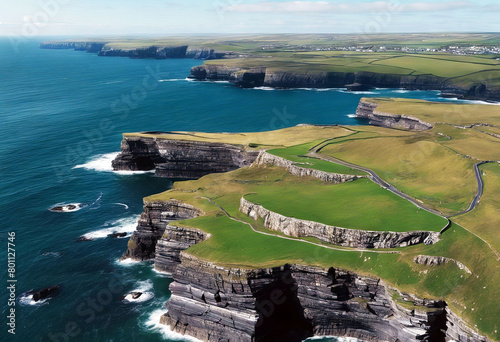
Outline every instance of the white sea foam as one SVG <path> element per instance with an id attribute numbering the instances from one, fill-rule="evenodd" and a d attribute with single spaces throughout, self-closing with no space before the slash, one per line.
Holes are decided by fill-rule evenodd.
<path id="1" fill-rule="evenodd" d="M 119 259 L 115 261 L 115 264 L 121 266 L 128 267 L 139 264 L 142 262 L 140 261 L 129 258 L 121 260 Z"/>
<path id="2" fill-rule="evenodd" d="M 46 298 L 38 301 L 34 301 L 33 299 L 33 295 L 29 294 L 22 294 L 19 298 L 19 303 L 22 305 L 29 305 L 33 306 L 38 305 L 42 305 L 46 303 L 48 304 L 47 302 L 49 298 Z"/>
<path id="3" fill-rule="evenodd" d="M 150 173 L 154 173 L 154 170 L 144 171 L 114 171 L 112 167 L 112 162 L 120 152 L 114 152 L 112 153 L 102 154 L 95 156 L 89 161 L 87 163 L 74 166 L 73 169 L 83 168 L 89 170 L 103 172 L 113 172 L 117 174 L 124 175 L 141 174 Z"/>
<path id="4" fill-rule="evenodd" d="M 408 93 L 412 91 L 408 90 L 402 89 L 398 89 L 396 90 L 392 90 L 392 92 L 397 93 Z"/>
<path id="5" fill-rule="evenodd" d="M 87 206 L 87 204 L 81 203 L 60 203 L 56 204 L 49 209 L 50 210 L 54 212 L 74 212 L 78 211 Z M 56 207 L 60 207 L 63 209 L 59 210 L 54 210 L 52 209 Z"/>
<path id="6" fill-rule="evenodd" d="M 270 87 L 263 86 L 259 87 L 255 87 L 251 89 L 261 90 L 270 91 L 275 90 L 277 89 Z"/>
<path id="7" fill-rule="evenodd" d="M 172 278 L 172 274 L 165 272 L 157 270 L 154 266 L 153 264 L 153 269 L 152 267 L 153 272 L 157 273 L 160 277 Z"/>
<path id="8" fill-rule="evenodd" d="M 102 226 L 105 228 L 98 229 L 82 235 L 83 238 L 94 240 L 94 239 L 105 238 L 112 234 L 117 233 L 121 233 L 125 232 L 128 234 L 125 238 L 131 234 L 136 228 L 139 215 L 134 215 L 129 217 L 107 222 Z"/>
<path id="9" fill-rule="evenodd" d="M 158 80 L 158 82 L 172 82 L 181 81 L 185 81 L 188 79 L 160 79 L 162 80 Z"/>
<path id="10" fill-rule="evenodd" d="M 91 160 L 84 164 L 77 165 L 72 169 L 83 168 L 88 170 L 101 171 L 109 171 L 109 172 L 113 171 L 112 166 L 112 162 L 120 152 L 112 152 L 114 153 L 101 154 L 94 157 Z"/>
<path id="11" fill-rule="evenodd" d="M 380 93 L 372 91 L 349 91 L 349 93 L 358 94 L 380 94 Z"/>
<path id="12" fill-rule="evenodd" d="M 356 114 L 348 114 L 347 117 L 351 118 L 355 118 L 356 116 Z"/>
<path id="13" fill-rule="evenodd" d="M 148 317 L 147 321 L 145 323 L 146 328 L 151 331 L 155 331 L 161 333 L 164 338 L 168 340 L 175 341 L 183 341 L 196 342 L 200 342 L 200 340 L 190 336 L 180 334 L 172 331 L 169 326 L 164 325 L 159 323 L 160 319 L 163 314 L 167 312 L 166 310 L 162 309 L 157 309 L 152 312 Z"/>
<path id="14" fill-rule="evenodd" d="M 129 206 L 127 204 L 121 203 L 112 203 L 114 204 L 122 206 L 126 209 L 129 209 Z"/>
<path id="15" fill-rule="evenodd" d="M 124 299 L 122 300 L 126 303 L 138 303 L 147 301 L 153 298 L 155 294 L 151 291 L 153 288 L 153 284 L 151 280 L 147 280 L 145 281 L 138 281 L 136 284 L 136 288 L 129 292 L 141 292 L 142 294 L 138 298 L 134 299 L 132 295 L 130 293 L 126 295 Z"/>

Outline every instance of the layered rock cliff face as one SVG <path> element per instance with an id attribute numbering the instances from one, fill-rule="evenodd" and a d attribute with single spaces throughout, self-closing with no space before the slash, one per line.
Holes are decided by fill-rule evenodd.
<path id="1" fill-rule="evenodd" d="M 144 202 L 143 211 L 139 219 L 138 224 L 128 243 L 128 247 L 121 259 L 130 259 L 142 261 L 155 258 L 155 253 L 157 241 L 163 236 L 166 226 L 172 221 L 192 218 L 200 216 L 204 214 L 202 211 L 188 204 L 180 202 L 176 200 L 168 201 Z M 179 244 L 185 242 L 180 239 L 178 239 Z M 173 234 L 174 227 L 169 227 Z"/>
<path id="2" fill-rule="evenodd" d="M 201 230 L 187 227 L 180 227 L 173 225 L 167 225 L 161 238 L 157 242 L 155 250 L 155 258 L 154 265 L 155 269 L 161 272 L 172 274 L 177 266 L 180 262 L 180 252 L 210 237 L 210 235 Z"/>
<path id="3" fill-rule="evenodd" d="M 280 167 L 285 168 L 293 175 L 301 177 L 312 177 L 317 178 L 325 182 L 337 184 L 338 183 L 342 183 L 354 180 L 361 178 L 365 178 L 362 176 L 350 175 L 327 172 L 314 169 L 297 166 L 295 162 L 276 156 L 262 150 L 253 164 L 254 165 L 272 165 Z"/>
<path id="4" fill-rule="evenodd" d="M 155 170 L 156 176 L 172 178 L 195 179 L 211 173 L 225 172 L 250 165 L 258 155 L 258 151 L 247 151 L 241 146 L 219 143 L 200 142 L 196 141 L 131 137 L 123 138 L 121 145 L 121 152 L 112 163 L 114 170 Z"/>
<path id="5" fill-rule="evenodd" d="M 117 57 L 128 57 L 137 59 L 150 58 L 158 59 L 177 58 L 186 58 L 186 53 L 188 46 L 185 46 L 176 46 L 172 47 L 168 46 L 151 46 L 147 48 L 139 48 L 130 50 L 116 49 L 111 49 L 105 48 L 99 51 L 98 56 Z"/>
<path id="6" fill-rule="evenodd" d="M 275 268 L 250 270 L 220 267 L 182 252 L 180 261 L 173 274 L 174 281 L 170 287 L 172 295 L 167 304 L 168 312 L 163 315 L 160 322 L 169 326 L 176 332 L 192 336 L 204 341 L 256 341 L 289 342 L 300 341 L 311 336 L 346 336 L 359 338 L 366 341 L 443 341 L 452 337 L 459 341 L 488 341 L 483 337 L 463 328 L 463 323 L 445 307 L 445 302 L 426 301 L 422 309 L 404 309 L 392 300 L 388 287 L 379 280 L 360 276 L 347 271 L 331 268 L 327 270 L 299 265 L 287 265 Z"/>
<path id="7" fill-rule="evenodd" d="M 356 118 L 368 119 L 370 124 L 373 125 L 391 128 L 411 130 L 427 130 L 433 127 L 430 123 L 425 122 L 415 117 L 404 115 L 386 113 L 375 110 L 379 105 L 363 98 L 359 103 L 356 112 Z"/>
<path id="8" fill-rule="evenodd" d="M 336 245 L 359 248 L 389 248 L 404 247 L 421 243 L 431 244 L 439 240 L 439 232 L 417 231 L 406 232 L 374 231 L 360 230 L 331 226 L 316 222 L 287 217 L 264 208 L 260 205 L 251 202 L 242 197 L 240 201 L 240 211 L 255 220 L 262 218 L 264 226 L 271 230 L 278 231 L 290 236 L 297 237 L 315 237 L 323 241 Z"/>
<path id="9" fill-rule="evenodd" d="M 344 88 L 355 83 L 361 90 L 375 87 L 388 88 L 402 88 L 410 90 L 440 90 L 449 97 L 485 100 L 500 100 L 500 87 L 489 86 L 486 81 L 482 83 L 470 84 L 455 83 L 452 79 L 443 78 L 431 75 L 400 75 L 382 74 L 370 72 L 302 72 L 274 70 L 270 68 L 260 67 L 247 68 L 243 65 L 238 67 L 229 67 L 223 64 L 209 64 L 195 67 L 191 69 L 191 77 L 200 80 L 227 80 L 240 87 L 252 87 L 265 86 L 279 88 L 299 88 L 303 87 L 322 88 Z M 244 77 L 247 72 L 250 77 Z"/>

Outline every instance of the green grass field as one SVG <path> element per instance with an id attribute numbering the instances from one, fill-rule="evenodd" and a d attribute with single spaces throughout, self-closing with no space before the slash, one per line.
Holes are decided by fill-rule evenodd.
<path id="1" fill-rule="evenodd" d="M 500 296 L 498 285 L 499 277 L 498 264 L 493 253 L 484 242 L 458 225 L 452 225 L 444 234 L 437 244 L 428 246 L 420 245 L 396 249 L 403 254 L 381 254 L 376 252 L 361 252 L 351 249 L 334 250 L 297 241 L 280 239 L 277 233 L 275 237 L 258 234 L 251 230 L 249 226 L 229 219 L 218 208 L 202 197 L 208 197 L 228 211 L 230 215 L 253 225 L 258 230 L 270 232 L 261 226 L 260 222 L 251 219 L 239 211 L 239 199 L 245 194 L 260 189 L 264 190 L 279 184 L 289 187 L 297 184 L 296 177 L 288 176 L 285 170 L 274 167 L 242 168 L 228 173 L 207 175 L 198 180 L 175 183 L 173 189 L 166 192 L 148 197 L 146 201 L 168 200 L 174 198 L 198 207 L 208 214 L 203 217 L 182 221 L 177 221 L 171 224 L 199 228 L 213 235 L 211 238 L 189 248 L 187 252 L 199 258 L 211 261 L 229 267 L 257 268 L 278 266 L 287 263 L 298 263 L 328 268 L 332 266 L 348 269 L 364 275 L 381 278 L 387 283 L 405 292 L 413 293 L 423 298 L 438 298 L 446 300 L 455 312 L 492 337 L 499 338 L 499 334 L 494 332 L 497 328 L 498 305 L 491 299 Z M 432 267 L 413 264 L 413 257 L 419 254 L 448 256 L 465 264 L 474 274 L 469 275 L 452 263 L 437 267 Z M 313 185 L 327 189 L 334 186 L 319 183 L 316 179 L 302 179 L 301 192 Z M 291 195 L 284 194 L 279 196 L 284 207 Z M 356 182 L 341 184 L 347 187 L 356 186 Z M 294 198 L 301 197 L 296 193 Z"/>
<path id="2" fill-rule="evenodd" d="M 176 132 L 154 133 L 148 133 L 140 132 L 123 134 L 124 137 L 140 137 L 162 139 L 186 140 L 197 141 L 224 143 L 244 146 L 250 149 L 255 149 L 285 147 L 308 143 L 316 139 L 329 139 L 333 137 L 339 137 L 351 134 L 352 130 L 337 126 L 301 126 L 299 127 L 293 127 L 272 131 L 249 133 L 214 133 L 192 132 Z"/>
<path id="3" fill-rule="evenodd" d="M 317 182 L 305 182 L 299 179 L 284 179 L 283 184 L 274 182 L 273 186 L 266 185 L 256 187 L 254 194 L 249 194 L 244 197 L 248 200 L 261 205 L 267 209 L 289 217 L 314 221 L 334 226 L 363 230 L 400 232 L 420 230 L 433 231 L 439 231 L 446 225 L 447 220 L 419 208 L 367 179 L 362 179 L 351 182 L 339 184 L 324 184 Z"/>
<path id="4" fill-rule="evenodd" d="M 269 153 L 286 159 L 295 162 L 298 167 L 311 168 L 327 172 L 356 175 L 366 175 L 366 173 L 359 170 L 317 159 L 303 156 L 308 153 L 309 149 L 325 140 L 324 139 L 313 142 L 279 149 L 274 149 L 268 150 Z"/>
<path id="5" fill-rule="evenodd" d="M 353 45 L 367 47 L 378 46 L 424 48 L 438 48 L 449 45 L 460 46 L 470 46 L 474 45 L 495 46 L 500 45 L 500 35 L 495 33 L 416 33 L 409 33 L 405 34 L 373 34 L 367 35 L 345 34 L 273 34 L 259 35 L 255 34 L 245 35 L 241 34 L 225 35 L 171 35 L 164 37 L 104 37 L 81 39 L 79 41 L 106 42 L 113 48 L 132 49 L 154 45 L 163 46 L 189 44 L 197 48 L 201 47 L 250 53 L 262 50 L 262 46 L 274 45 L 271 51 L 282 51 L 299 50 L 305 47 L 315 47 L 320 48 L 324 47 Z"/>
<path id="6" fill-rule="evenodd" d="M 465 126 L 480 123 L 500 126 L 500 106 L 496 105 L 474 104 L 458 104 L 442 102 L 432 102 L 423 100 L 399 98 L 363 98 L 363 101 L 367 101 L 378 104 L 377 111 L 394 114 L 403 114 L 413 116 L 432 124 L 439 123 L 444 123 Z"/>
<path id="7" fill-rule="evenodd" d="M 372 169 L 385 180 L 407 194 L 444 213 L 450 214 L 467 208 L 476 191 L 476 182 L 472 166 L 474 161 L 464 157 L 444 146 L 439 143 L 440 136 L 432 132 L 413 132 L 412 136 L 375 137 L 362 139 L 357 139 L 354 135 L 351 140 L 346 139 L 332 142 L 320 151 L 320 153 L 333 156 L 340 159 Z"/>

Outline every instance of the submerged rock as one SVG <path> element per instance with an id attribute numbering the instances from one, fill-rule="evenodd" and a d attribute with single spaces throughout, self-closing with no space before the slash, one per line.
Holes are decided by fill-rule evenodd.
<path id="1" fill-rule="evenodd" d="M 81 236 L 77 239 L 78 243 L 80 241 L 93 241 L 94 239 L 86 237 L 87 236 Z"/>
<path id="2" fill-rule="evenodd" d="M 126 237 L 127 235 L 127 233 L 125 232 L 116 232 L 118 233 L 114 233 L 111 235 L 113 238 Z"/>
<path id="3" fill-rule="evenodd" d="M 132 297 L 130 298 L 134 300 L 139 298 L 143 293 L 141 292 L 131 292 L 121 297 L 120 300 L 121 301 L 125 300 L 127 296 L 131 296 Z"/>
<path id="4" fill-rule="evenodd" d="M 60 289 L 60 285 L 56 285 L 49 287 L 39 290 L 31 290 L 26 293 L 28 295 L 32 295 L 33 300 L 36 302 L 50 297 L 54 297 L 59 294 Z"/>

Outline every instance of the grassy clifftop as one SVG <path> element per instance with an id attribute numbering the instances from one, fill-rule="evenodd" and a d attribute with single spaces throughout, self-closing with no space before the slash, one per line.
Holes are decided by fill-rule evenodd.
<path id="1" fill-rule="evenodd" d="M 500 105 L 470 104 L 461 104 L 441 102 L 433 102 L 415 99 L 395 98 L 364 98 L 360 101 L 378 104 L 376 111 L 394 114 L 403 114 L 413 116 L 431 124 L 444 123 L 454 125 L 468 126 L 474 124 L 486 124 L 496 126 L 500 126 Z M 485 128 L 496 132 L 499 128 Z"/>
<path id="2" fill-rule="evenodd" d="M 324 267 L 339 267 L 379 278 L 402 291 L 413 293 L 421 297 L 444 299 L 453 311 L 494 340 L 500 339 L 498 300 L 500 296 L 500 240 L 497 233 L 500 215 L 498 208 L 500 201 L 500 163 L 490 163 L 479 166 L 485 184 L 484 193 L 477 207 L 467 213 L 451 217 L 452 224 L 434 245 L 418 245 L 388 250 L 373 249 L 369 251 L 331 245 L 311 237 L 292 238 L 266 228 L 260 219 L 256 221 L 239 211 L 241 196 L 283 215 L 356 229 L 375 230 L 438 230 L 446 220 L 420 209 L 364 178 L 343 184 L 327 184 L 313 178 L 292 176 L 286 169 L 273 166 L 255 166 L 221 174 L 211 174 L 194 181 L 176 182 L 171 190 L 148 197 L 145 201 L 162 201 L 176 199 L 202 209 L 206 216 L 172 223 L 201 229 L 211 234 L 210 238 L 185 250 L 190 254 L 225 266 L 251 268 L 278 266 L 288 262 Z M 330 172 L 350 174 L 365 174 L 357 169 L 314 158 L 309 151 L 317 151 L 317 156 L 330 156 L 374 170 L 383 179 L 425 205 L 449 215 L 456 214 L 467 208 L 478 190 L 473 165 L 482 160 L 500 160 L 497 144 L 500 140 L 496 114 L 498 106 L 482 105 L 455 105 L 408 100 L 376 99 L 383 111 L 395 114 L 407 114 L 432 122 L 435 127 L 426 131 L 404 131 L 372 126 L 334 127 L 301 126 L 272 132 L 227 134 L 177 132 L 173 133 L 149 132 L 129 135 L 147 138 L 186 139 L 223 142 L 267 149 L 269 153 L 289 160 L 299 166 Z M 441 256 L 453 259 L 465 265 L 471 274 L 450 263 L 434 266 L 418 265 L 413 260 L 418 255 Z M 454 116 L 469 111 L 471 107 L 472 122 Z M 470 122 L 486 123 L 490 126 L 456 127 Z M 442 116 L 447 107 L 449 116 Z"/>

